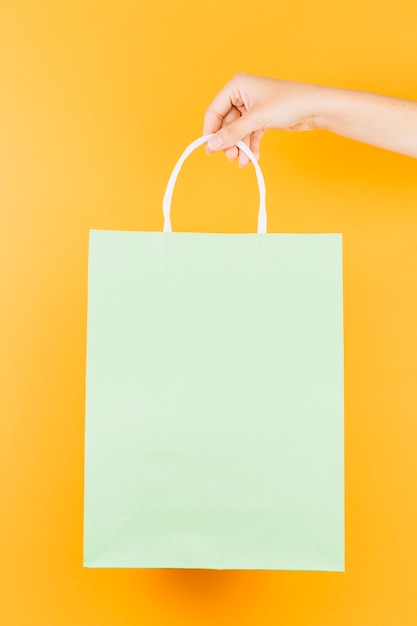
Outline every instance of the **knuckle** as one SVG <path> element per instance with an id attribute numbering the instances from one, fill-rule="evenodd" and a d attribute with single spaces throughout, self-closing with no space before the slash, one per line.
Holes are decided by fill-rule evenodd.
<path id="1" fill-rule="evenodd" d="M 211 105 L 206 109 L 204 117 L 206 119 L 210 119 L 215 118 L 220 121 L 222 120 L 222 117 L 218 111 L 214 109 L 212 105 Z"/>
<path id="2" fill-rule="evenodd" d="M 235 73 L 233 78 L 236 79 L 241 79 L 246 77 L 249 75 L 245 72 L 241 71 Z"/>
<path id="3" fill-rule="evenodd" d="M 244 72 L 238 72 L 234 74 L 230 82 L 233 84 L 239 84 L 246 80 L 248 76 L 248 74 Z"/>

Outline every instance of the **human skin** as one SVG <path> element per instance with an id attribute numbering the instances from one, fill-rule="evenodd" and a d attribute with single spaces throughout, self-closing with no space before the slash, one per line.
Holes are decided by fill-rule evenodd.
<path id="1" fill-rule="evenodd" d="M 368 92 L 309 84 L 238 73 L 220 91 L 206 110 L 204 120 L 204 134 L 216 133 L 206 144 L 206 153 L 223 150 L 231 161 L 238 159 L 239 167 L 247 166 L 249 158 L 235 146 L 238 141 L 243 140 L 259 158 L 260 142 L 267 129 L 281 129 L 290 131 L 325 130 L 368 144 L 417 158 L 417 102 Z"/>

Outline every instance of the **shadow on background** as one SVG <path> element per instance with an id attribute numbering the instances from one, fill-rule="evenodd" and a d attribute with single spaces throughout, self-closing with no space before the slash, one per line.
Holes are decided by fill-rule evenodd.
<path id="1" fill-rule="evenodd" d="M 161 591 L 171 592 L 177 595 L 185 594 L 200 601 L 206 598 L 211 600 L 215 596 L 228 595 L 236 591 L 240 592 L 245 580 L 244 572 L 233 570 L 187 569 L 158 569 L 160 570 L 150 571 L 149 576 L 151 584 L 155 583 Z"/>
<path id="2" fill-rule="evenodd" d="M 154 602 L 164 604 L 165 608 L 170 607 L 173 613 L 187 621 L 199 614 L 199 624 L 210 623 L 219 617 L 220 607 L 222 612 L 222 619 L 226 618 L 225 611 L 231 618 L 234 614 L 238 605 L 242 611 L 242 605 L 245 605 L 245 597 L 250 604 L 254 594 L 253 579 L 254 572 L 248 576 L 248 572 L 201 569 L 155 569 L 142 574 L 141 580 L 146 586 L 146 592 Z"/>

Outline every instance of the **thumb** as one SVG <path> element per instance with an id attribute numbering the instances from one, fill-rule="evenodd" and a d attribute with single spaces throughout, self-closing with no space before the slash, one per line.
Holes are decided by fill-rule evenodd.
<path id="1" fill-rule="evenodd" d="M 253 132 L 260 129 L 262 127 L 253 111 L 246 113 L 236 120 L 225 126 L 215 133 L 207 142 L 208 148 L 214 151 L 227 149 L 237 144 L 237 142 Z"/>

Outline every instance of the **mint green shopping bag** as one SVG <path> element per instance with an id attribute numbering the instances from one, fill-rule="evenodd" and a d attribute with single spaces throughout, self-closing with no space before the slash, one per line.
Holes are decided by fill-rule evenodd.
<path id="1" fill-rule="evenodd" d="M 85 474 L 84 564 L 89 567 L 256 569 L 344 571 L 343 325 L 341 236 L 336 234 L 310 235 L 266 234 L 265 188 L 259 165 L 244 144 L 238 143 L 255 164 L 261 195 L 257 235 L 171 233 L 170 212 L 172 191 L 181 165 L 190 152 L 207 140 L 207 136 L 191 143 L 175 167 L 164 198 L 165 232 L 91 231 L 89 261 Z"/>

